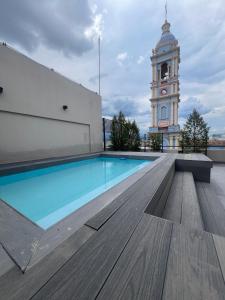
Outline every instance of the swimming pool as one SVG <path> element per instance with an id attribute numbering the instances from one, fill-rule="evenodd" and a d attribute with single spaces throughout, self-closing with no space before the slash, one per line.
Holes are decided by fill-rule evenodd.
<path id="1" fill-rule="evenodd" d="M 151 163 L 153 161 L 125 158 L 97 157 L 40 169 L 0 177 L 0 198 L 19 212 L 38 225 L 43 229 L 47 229 L 82 206 L 117 184 L 129 176 Z"/>

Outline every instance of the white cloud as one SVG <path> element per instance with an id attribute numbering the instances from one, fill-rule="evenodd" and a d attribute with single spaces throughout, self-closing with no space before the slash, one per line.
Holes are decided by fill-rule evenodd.
<path id="1" fill-rule="evenodd" d="M 196 109 L 200 114 L 204 115 L 210 112 L 211 111 L 210 108 L 203 104 L 202 104 L 200 100 L 195 97 L 191 97 L 185 100 L 180 103 L 179 115 L 181 118 L 185 118 L 190 114 L 192 113 L 193 109 Z"/>
<path id="2" fill-rule="evenodd" d="M 144 62 L 145 58 L 143 56 L 139 56 L 138 61 L 137 59 L 137 64 L 142 64 Z"/>
<path id="3" fill-rule="evenodd" d="M 96 3 L 93 3 L 90 7 L 93 14 L 97 14 L 96 13 L 98 9 L 98 7 Z"/>
<path id="4" fill-rule="evenodd" d="M 104 23 L 103 14 L 96 14 L 93 18 L 93 22 L 91 26 L 86 29 L 84 33 L 87 38 L 93 40 L 97 40 L 100 36 L 102 39 Z"/>
<path id="5" fill-rule="evenodd" d="M 128 56 L 127 52 L 122 52 L 124 53 L 119 53 L 117 56 L 117 60 L 124 61 Z"/>
<path id="6" fill-rule="evenodd" d="M 57 1 L 47 0 L 39 2 L 24 0 L 20 1 L 19 9 L 15 9 L 15 1 L 9 0 L 3 3 L 3 16 L 0 22 L 0 38 L 13 44 L 19 50 L 26 50 L 29 55 L 40 62 L 49 66 L 93 90 L 97 90 L 97 80 L 89 80 L 97 75 L 98 56 L 96 39 L 100 34 L 102 39 L 102 74 L 107 74 L 102 80 L 102 93 L 104 104 L 104 112 L 109 115 L 116 110 L 130 106 L 129 112 L 137 120 L 142 128 L 146 129 L 150 124 L 150 106 L 149 99 L 151 95 L 150 85 L 151 79 L 151 63 L 149 59 L 152 50 L 160 38 L 161 34 L 161 26 L 164 20 L 164 0 L 157 1 L 105 0 L 68 0 L 64 3 Z M 210 112 L 203 115 L 213 130 L 225 130 L 224 112 L 223 108 L 225 104 L 225 49 L 225 9 L 224 0 L 209 1 L 203 0 L 185 0 L 181 1 L 170 0 L 168 4 L 168 19 L 171 24 L 171 31 L 179 41 L 181 49 L 180 79 L 181 85 L 181 97 L 180 110 L 185 110 L 196 105 L 202 109 L 208 108 Z M 194 97 L 199 100 L 191 103 L 187 100 Z M 38 37 L 33 38 L 33 33 L 38 33 Z M 119 98 L 117 105 L 112 104 Z M 16 22 L 11 22 L 12 17 Z M 76 57 L 75 53 L 82 56 Z M 185 120 L 181 118 L 180 123 Z"/>
<path id="7" fill-rule="evenodd" d="M 117 61 L 120 66 L 122 66 L 125 60 L 127 60 L 128 56 L 128 53 L 126 52 L 121 52 L 123 53 L 119 53 L 116 58 Z"/>

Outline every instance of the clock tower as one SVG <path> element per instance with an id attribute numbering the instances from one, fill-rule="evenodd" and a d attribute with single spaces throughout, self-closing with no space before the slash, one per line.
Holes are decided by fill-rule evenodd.
<path id="1" fill-rule="evenodd" d="M 180 48 L 177 40 L 170 31 L 170 23 L 166 20 L 162 27 L 162 34 L 161 38 L 152 52 L 151 60 L 152 64 L 152 80 L 151 87 L 152 91 L 151 104 L 152 126 L 149 131 L 152 133 L 163 133 L 163 147 L 170 146 L 171 149 L 178 145 L 180 127 L 178 123 L 178 111 L 180 99 L 179 88 L 179 74 L 180 52 Z"/>

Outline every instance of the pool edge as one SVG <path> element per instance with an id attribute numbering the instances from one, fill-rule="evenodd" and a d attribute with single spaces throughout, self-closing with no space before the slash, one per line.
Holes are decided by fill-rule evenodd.
<path id="1" fill-rule="evenodd" d="M 21 264 L 21 253 L 20 248 L 7 247 L 7 241 L 6 244 L 2 242 L 2 236 L 3 228 L 0 229 L 1 233 L 1 244 L 4 244 L 4 248 L 17 264 L 23 272 L 33 266 L 57 247 L 83 226 L 86 222 L 117 198 L 121 194 L 129 188 L 132 184 L 140 179 L 165 157 L 164 154 L 156 160 L 156 155 L 149 155 L 149 153 L 145 155 L 139 155 L 139 153 L 133 153 L 129 154 L 125 153 L 116 155 L 112 153 L 101 153 L 95 154 L 78 156 L 71 158 L 60 159 L 57 164 L 101 156 L 107 156 L 116 157 L 120 156 L 134 158 L 147 159 L 151 160 L 154 159 L 153 163 L 139 170 L 94 199 L 66 217 L 45 231 L 10 206 L 9 207 L 13 212 L 11 216 L 12 219 L 22 218 L 23 222 L 27 224 L 27 230 L 31 232 L 29 236 L 28 242 L 24 241 L 21 248 L 29 249 L 27 256 Z M 18 231 L 9 224 L 5 224 L 5 228 L 8 228 L 7 233 L 9 239 L 8 244 L 10 244 L 10 237 L 15 237 L 15 233 L 19 240 Z M 32 235 L 32 230 L 37 230 L 40 234 L 37 239 Z M 18 168 L 10 169 L 10 175 L 12 171 L 17 172 Z M 43 163 L 38 165 L 38 168 L 43 167 Z M 53 161 L 49 162 L 52 166 Z M 22 258 L 24 259 L 24 254 L 22 254 Z M 27 165 L 29 169 L 31 166 Z M 48 162 L 44 165 L 47 166 Z M 27 167 L 25 171 L 28 171 Z M 3 221 L 7 223 L 7 220 Z"/>

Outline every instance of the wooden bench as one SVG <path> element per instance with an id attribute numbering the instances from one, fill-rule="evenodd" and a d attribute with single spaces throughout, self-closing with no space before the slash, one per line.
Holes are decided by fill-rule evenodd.
<path id="1" fill-rule="evenodd" d="M 190 228 L 194 228 L 200 230 L 204 230 L 198 198 L 196 191 L 195 183 L 191 172 L 176 172 L 174 178 L 168 198 L 166 204 L 162 217 L 177 223 L 179 223 Z"/>

